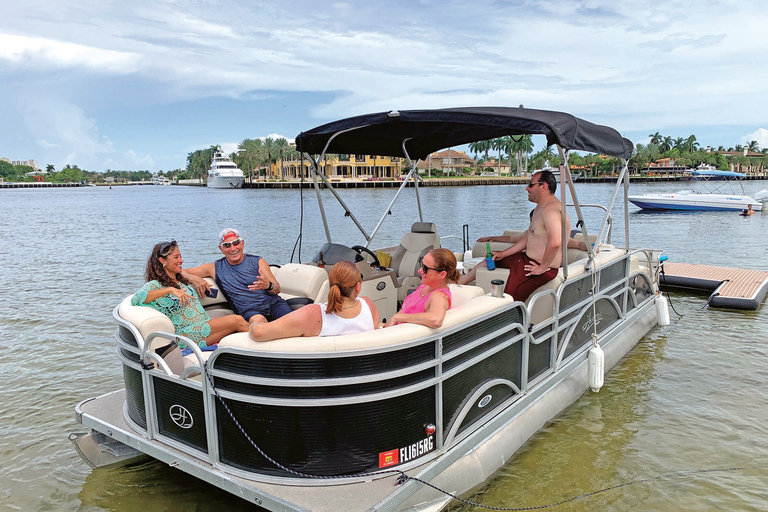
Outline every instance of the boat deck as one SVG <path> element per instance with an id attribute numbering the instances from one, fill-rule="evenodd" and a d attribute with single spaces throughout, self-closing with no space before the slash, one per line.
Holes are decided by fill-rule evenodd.
<path id="1" fill-rule="evenodd" d="M 663 266 L 665 272 L 660 275 L 660 282 L 663 286 L 712 291 L 709 301 L 709 306 L 731 309 L 738 309 L 755 310 L 759 308 L 768 291 L 768 272 L 759 270 L 673 262 L 666 261 Z"/>
<path id="2" fill-rule="evenodd" d="M 103 433 L 122 443 L 198 478 L 269 510 L 278 510 L 288 512 L 334 512 L 342 510 L 380 510 L 382 503 L 400 490 L 407 498 L 421 486 L 414 480 L 398 487 L 394 486 L 397 474 L 354 483 L 334 483 L 333 479 L 326 479 L 316 486 L 300 485 L 286 485 L 265 481 L 255 481 L 225 472 L 220 468 L 191 455 L 173 446 L 157 440 L 149 440 L 134 431 L 125 420 L 124 414 L 125 390 L 121 390 L 84 401 L 77 407 L 77 415 L 81 415 L 83 425 Z M 409 476 L 417 476 L 424 465 L 405 471 Z M 438 502 L 443 505 L 448 499 L 444 497 Z"/>

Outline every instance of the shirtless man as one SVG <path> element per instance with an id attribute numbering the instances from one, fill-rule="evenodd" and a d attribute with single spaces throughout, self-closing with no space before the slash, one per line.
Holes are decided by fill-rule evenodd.
<path id="1" fill-rule="evenodd" d="M 528 200 L 536 204 L 532 214 L 529 228 L 514 245 L 503 251 L 493 251 L 493 259 L 497 262 L 497 266 L 510 269 L 510 275 L 505 287 L 505 293 L 509 294 L 516 300 L 524 301 L 539 287 L 555 278 L 561 265 L 562 230 L 561 226 L 562 212 L 562 205 L 555 195 L 557 184 L 553 174 L 546 170 L 535 173 L 526 187 Z M 467 284 L 475 279 L 476 268 L 461 278 L 460 284 Z M 571 228 L 570 221 L 566 214 L 566 233 L 570 233 Z"/>

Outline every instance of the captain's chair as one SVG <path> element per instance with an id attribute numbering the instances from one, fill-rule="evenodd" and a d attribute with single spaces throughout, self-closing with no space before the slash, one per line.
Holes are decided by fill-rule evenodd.
<path id="1" fill-rule="evenodd" d="M 391 265 L 397 276 L 398 290 L 398 301 L 404 300 L 408 293 L 419 285 L 421 280 L 418 270 L 421 265 L 422 259 L 430 250 L 441 247 L 440 238 L 436 231 L 435 223 L 423 222 L 417 222 L 412 225 L 411 231 L 403 236 L 399 245 L 393 254 Z"/>

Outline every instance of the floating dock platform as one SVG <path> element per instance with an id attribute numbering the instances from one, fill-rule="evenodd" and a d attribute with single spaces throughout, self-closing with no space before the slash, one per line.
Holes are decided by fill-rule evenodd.
<path id="1" fill-rule="evenodd" d="M 768 271 L 722 267 L 698 264 L 670 262 L 666 261 L 663 265 L 663 272 L 660 276 L 660 284 L 664 286 L 705 291 L 712 291 L 708 301 L 709 306 L 730 309 L 757 310 L 760 306 L 768 292 Z"/>

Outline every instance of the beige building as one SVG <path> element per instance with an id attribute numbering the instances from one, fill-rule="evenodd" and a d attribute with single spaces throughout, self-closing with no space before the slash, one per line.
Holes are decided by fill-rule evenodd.
<path id="1" fill-rule="evenodd" d="M 401 159 L 394 157 L 370 155 L 336 154 L 327 155 L 318 165 L 328 179 L 339 179 L 344 178 L 368 180 L 377 179 L 393 179 L 400 175 L 402 171 Z M 303 173 L 304 179 L 310 179 L 310 172 L 311 162 L 305 158 L 302 163 L 300 158 L 275 163 L 270 166 L 269 179 L 300 179 Z"/>
<path id="2" fill-rule="evenodd" d="M 40 168 L 35 160 L 19 160 L 13 161 L 4 157 L 0 159 L 1 160 L 7 162 L 15 166 L 20 165 L 32 167 L 33 171 L 40 171 Z"/>
<path id="3" fill-rule="evenodd" d="M 425 160 L 419 161 L 417 167 L 420 172 L 427 172 L 427 169 L 438 169 L 444 174 L 453 174 L 457 175 L 462 173 L 466 169 L 470 169 L 474 171 L 476 167 L 476 161 L 470 157 L 463 151 L 458 151 L 450 149 L 448 150 L 433 153 Z"/>

